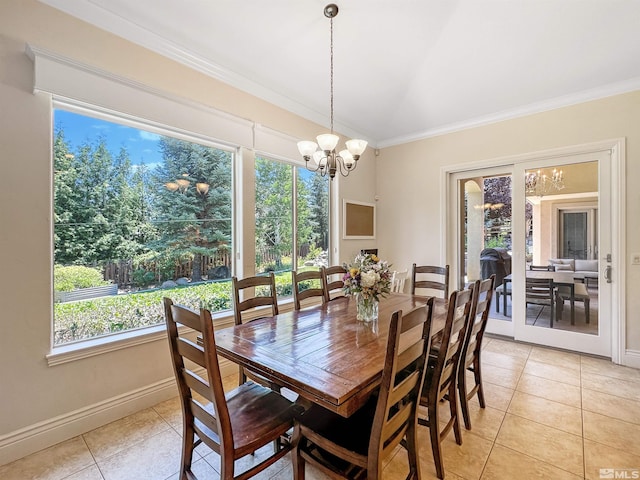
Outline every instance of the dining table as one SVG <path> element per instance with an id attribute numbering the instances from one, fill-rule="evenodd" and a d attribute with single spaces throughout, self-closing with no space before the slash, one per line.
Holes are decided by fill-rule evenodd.
<path id="1" fill-rule="evenodd" d="M 216 331 L 215 336 L 218 355 L 261 375 L 273 382 L 294 392 L 305 399 L 346 417 L 357 411 L 380 385 L 385 358 L 390 322 L 393 312 L 400 310 L 407 312 L 417 307 L 425 305 L 429 297 L 398 293 L 393 293 L 380 300 L 378 320 L 367 322 L 356 320 L 356 297 L 339 297 L 320 305 L 262 318 Z M 431 337 L 437 337 L 444 328 L 447 312 L 446 300 L 435 298 L 432 316 Z"/>

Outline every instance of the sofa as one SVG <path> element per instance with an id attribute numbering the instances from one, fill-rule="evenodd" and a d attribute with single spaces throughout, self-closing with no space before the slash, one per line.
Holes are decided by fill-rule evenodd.
<path id="1" fill-rule="evenodd" d="M 549 265 L 553 265 L 556 271 L 569 271 L 574 273 L 574 278 L 578 280 L 581 279 L 588 285 L 590 281 L 594 281 L 597 284 L 599 273 L 598 259 L 591 260 L 579 259 L 569 259 L 561 258 L 559 259 L 549 259 Z"/>

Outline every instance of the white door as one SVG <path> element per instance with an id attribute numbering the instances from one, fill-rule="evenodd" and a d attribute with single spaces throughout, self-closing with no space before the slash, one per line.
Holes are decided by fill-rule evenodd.
<path id="1" fill-rule="evenodd" d="M 512 289 L 514 338 L 518 340 L 611 357 L 611 285 L 605 277 L 612 249 L 610 151 L 536 159 L 514 165 L 513 214 L 515 219 L 529 219 L 531 227 L 527 228 L 523 222 L 514 222 L 513 233 Z M 579 209 L 581 205 L 587 210 L 594 210 L 594 234 L 590 237 L 585 227 L 585 238 L 575 239 L 572 248 L 567 248 L 564 227 L 563 211 Z M 542 299 L 536 294 L 527 295 L 525 285 L 527 276 L 549 277 L 553 290 L 547 299 Z M 552 273 L 532 273 L 532 268 L 550 266 L 557 271 Z M 570 305 L 573 290 L 573 313 Z M 590 245 L 593 258 L 588 258 Z"/>
<path id="2" fill-rule="evenodd" d="M 447 172 L 446 216 L 447 244 L 447 261 L 452 267 L 452 286 L 459 288 L 480 277 L 479 254 L 487 240 L 493 241 L 486 231 L 494 228 L 485 215 L 478 217 L 478 209 L 490 209 L 496 206 L 483 201 L 480 193 L 485 179 L 500 176 L 509 176 L 511 180 L 511 214 L 507 247 L 511 255 L 511 281 L 507 296 L 502 295 L 497 313 L 495 295 L 487 331 L 513 337 L 517 340 L 612 357 L 612 330 L 617 331 L 619 319 L 612 298 L 612 289 L 618 299 L 620 287 L 610 283 L 617 259 L 612 255 L 612 236 L 616 223 L 612 214 L 611 172 L 618 167 L 611 160 L 611 150 L 604 150 L 586 154 L 529 155 L 516 158 L 512 161 L 498 159 L 488 168 L 453 166 Z M 526 302 L 525 287 L 525 273 L 531 264 L 548 264 L 550 260 L 558 260 L 562 251 L 560 218 L 562 210 L 575 209 L 588 204 L 587 210 L 596 212 L 589 217 L 594 223 L 595 234 L 588 240 L 597 264 L 593 272 L 575 271 L 575 282 L 585 282 L 582 288 L 574 286 L 574 325 L 571 325 L 571 302 L 566 293 L 562 305 L 562 317 L 552 328 L 543 321 L 549 310 L 542 308 L 536 322 L 527 317 L 527 310 L 531 310 L 531 305 Z M 547 175 L 547 188 L 554 188 L 552 175 L 554 168 L 563 172 L 564 189 L 555 192 L 538 189 L 538 195 L 527 194 L 527 171 Z M 586 326 L 585 303 L 577 300 L 576 289 L 583 293 L 586 287 L 589 300 L 590 324 Z M 595 178 L 588 180 L 588 172 L 594 172 Z M 478 236 L 478 222 L 483 229 Z M 538 214 L 531 215 L 533 207 Z M 621 277 L 613 275 L 613 281 Z M 589 267 L 583 263 L 580 268 Z M 503 303 L 506 297 L 506 310 Z M 614 350 L 614 362 L 617 354 Z"/>

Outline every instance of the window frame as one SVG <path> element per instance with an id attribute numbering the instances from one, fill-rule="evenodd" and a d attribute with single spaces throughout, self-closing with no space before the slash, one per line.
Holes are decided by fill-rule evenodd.
<path id="1" fill-rule="evenodd" d="M 84 102 L 52 95 L 50 112 L 51 116 L 50 166 L 51 172 L 50 233 L 51 257 L 51 300 L 52 304 L 50 322 L 50 353 L 46 356 L 49 366 L 159 340 L 165 336 L 165 326 L 162 322 L 157 324 L 60 344 L 54 345 L 55 328 L 54 301 L 55 284 L 53 278 L 53 266 L 55 262 L 53 251 L 55 228 L 54 214 L 55 202 L 55 190 L 53 170 L 53 141 L 55 134 L 55 110 L 60 110 L 132 128 L 165 136 L 200 145 L 225 151 L 231 154 L 231 247 L 233 252 L 241 252 L 236 227 L 238 223 L 238 204 L 243 200 L 238 198 L 237 177 L 237 165 L 239 164 L 240 148 L 213 138 L 124 113 L 89 104 Z M 227 326 L 228 321 L 233 318 L 233 308 L 212 313 L 215 324 Z M 241 262 L 242 254 L 238 255 L 231 254 L 231 276 L 235 275 L 238 263 Z"/>

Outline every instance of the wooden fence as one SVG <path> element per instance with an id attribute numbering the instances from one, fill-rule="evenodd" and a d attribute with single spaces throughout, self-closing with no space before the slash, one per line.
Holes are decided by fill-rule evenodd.
<path id="1" fill-rule="evenodd" d="M 201 257 L 201 274 L 209 279 L 218 278 L 228 278 L 232 271 L 232 252 L 222 252 L 215 255 Z M 104 279 L 118 285 L 123 289 L 134 285 L 134 268 L 132 260 L 121 260 L 107 263 L 104 269 Z M 173 280 L 184 277 L 190 278 L 193 268 L 193 262 L 189 260 L 175 264 L 171 278 L 162 278 L 158 264 L 154 262 L 149 262 L 137 268 L 152 273 L 156 282 L 167 280 Z M 284 257 L 291 257 L 293 252 L 279 249 L 263 248 L 256 252 L 256 256 L 262 265 L 269 264 L 275 264 Z M 301 245 L 298 252 L 298 258 L 303 258 L 307 256 L 310 250 L 308 245 Z"/>

